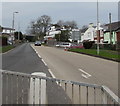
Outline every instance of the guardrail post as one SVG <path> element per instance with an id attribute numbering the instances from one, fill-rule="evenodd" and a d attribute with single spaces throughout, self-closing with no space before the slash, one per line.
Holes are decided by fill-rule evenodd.
<path id="1" fill-rule="evenodd" d="M 2 70 L 0 70 L 0 106 L 2 106 L 2 84 L 3 86 L 2 81 L 3 81 L 2 78 Z"/>
<path id="2" fill-rule="evenodd" d="M 114 94 L 108 87 L 104 86 L 102 86 L 103 94 L 103 103 L 106 104 L 107 104 L 107 96 L 106 98 L 107 94 L 110 98 L 111 96 L 111 101 L 113 101 L 117 104 L 120 104 L 119 99 L 120 101 L 119 97 Z"/>
<path id="3" fill-rule="evenodd" d="M 102 104 L 107 104 L 107 99 L 106 95 L 104 91 L 102 91 Z"/>
<path id="4" fill-rule="evenodd" d="M 35 78 L 34 81 L 32 77 L 30 80 L 30 85 L 29 100 L 29 104 L 34 104 L 32 103 L 39 104 L 46 104 L 46 80 L 42 79 L 40 80 L 39 78 Z M 44 73 L 39 72 L 35 72 L 30 75 L 32 75 L 46 77 L 46 74 Z"/>

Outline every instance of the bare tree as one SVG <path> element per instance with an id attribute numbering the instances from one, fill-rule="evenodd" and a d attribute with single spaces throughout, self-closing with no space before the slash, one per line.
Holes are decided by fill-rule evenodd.
<path id="1" fill-rule="evenodd" d="M 77 23 L 74 21 L 66 21 L 65 24 L 66 25 L 72 28 L 72 29 L 77 28 Z"/>
<path id="2" fill-rule="evenodd" d="M 57 23 L 57 25 L 61 26 L 60 27 L 64 26 L 64 24 L 65 24 L 63 20 L 59 20 Z"/>
<path id="3" fill-rule="evenodd" d="M 35 21 L 33 21 L 31 22 L 29 27 L 27 28 L 29 29 L 28 32 L 32 34 L 36 34 L 34 35 L 38 36 L 38 40 L 40 38 L 43 38 L 45 36 L 47 29 L 48 26 L 51 22 L 51 17 L 46 15 L 44 15 L 40 17 Z"/>
<path id="4" fill-rule="evenodd" d="M 68 27 L 72 29 L 77 28 L 77 23 L 74 21 L 68 21 L 64 22 L 63 20 L 60 20 L 56 23 L 60 26 L 63 26 Z"/>
<path id="5" fill-rule="evenodd" d="M 47 28 L 49 24 L 50 26 L 51 21 L 51 17 L 46 15 L 42 15 L 44 16 L 41 16 L 38 20 L 43 28 L 42 29 L 43 33 L 46 34 Z"/>

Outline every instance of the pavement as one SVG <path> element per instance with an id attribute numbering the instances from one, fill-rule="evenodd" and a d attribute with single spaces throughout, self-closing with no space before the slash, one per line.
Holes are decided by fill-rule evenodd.
<path id="1" fill-rule="evenodd" d="M 53 77 L 60 79 L 70 80 L 74 81 L 90 83 L 95 84 L 108 86 L 106 87 L 110 88 L 117 96 L 118 94 L 118 63 L 113 61 L 103 59 L 99 58 L 75 53 L 62 50 L 64 49 L 54 48 L 56 47 L 40 46 L 41 47 L 37 46 L 31 45 L 35 50 L 39 56 L 43 59 L 44 63 L 49 69 L 52 74 Z"/>
<path id="2" fill-rule="evenodd" d="M 2 69 L 5 70 L 10 70 L 10 71 L 26 73 L 30 74 L 34 72 L 42 72 L 46 73 L 47 77 L 52 77 L 51 73 L 47 70 L 49 69 L 44 63 L 43 59 L 38 56 L 34 50 L 30 45 L 30 43 L 25 43 L 21 45 L 20 45 L 14 49 L 6 53 L 2 54 Z M 7 98 L 7 104 L 15 104 L 16 98 L 17 91 L 19 95 L 21 95 L 21 91 L 24 87 L 26 94 L 25 93 L 26 97 L 25 95 L 24 101 L 22 101 L 22 97 L 19 97 L 18 103 L 21 104 L 21 103 L 26 104 L 28 99 L 27 92 L 28 94 L 28 83 L 27 85 L 28 80 L 26 79 L 24 79 L 24 81 L 19 80 L 19 84 L 17 85 L 16 84 L 16 78 L 11 79 L 10 75 L 8 78 L 6 77 L 3 78 L 3 103 L 6 103 L 6 96 Z M 47 81 L 47 103 L 52 104 L 66 104 L 71 103 L 71 101 L 69 97 L 67 96 L 62 87 L 58 86 L 55 82 L 49 81 Z M 16 86 L 20 87 L 18 91 L 16 90 Z"/>

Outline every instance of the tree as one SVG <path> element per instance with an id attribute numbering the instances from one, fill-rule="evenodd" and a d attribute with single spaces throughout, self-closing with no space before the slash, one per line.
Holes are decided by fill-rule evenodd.
<path id="1" fill-rule="evenodd" d="M 2 32 L 2 27 L 0 25 L 0 32 Z"/>
<path id="2" fill-rule="evenodd" d="M 74 21 L 66 21 L 65 24 L 66 25 L 73 29 L 77 28 L 77 23 Z"/>
<path id="3" fill-rule="evenodd" d="M 61 26 L 60 27 L 64 26 L 64 21 L 63 20 L 59 20 L 57 23 L 57 25 Z"/>
<path id="4" fill-rule="evenodd" d="M 44 34 L 46 34 L 47 28 L 49 24 L 50 26 L 51 21 L 51 17 L 46 15 L 44 15 L 40 17 L 41 18 L 37 20 L 40 21 L 40 22 L 43 27 L 43 29 L 42 29 Z"/>
<path id="5" fill-rule="evenodd" d="M 58 41 L 66 42 L 70 41 L 68 40 L 70 37 L 70 35 L 69 30 L 65 30 L 61 31 L 61 34 L 59 35 L 60 34 L 56 35 L 56 37 Z"/>
<path id="6" fill-rule="evenodd" d="M 23 36 L 22 32 L 14 32 L 15 39 L 22 40 L 23 40 Z"/>
<path id="7" fill-rule="evenodd" d="M 36 35 L 38 39 L 43 39 L 43 38 L 46 34 L 47 28 L 49 24 L 50 26 L 51 21 L 51 17 L 46 15 L 44 15 L 40 17 L 35 21 L 33 21 L 30 23 L 30 27 L 27 28 L 29 28 L 28 32 L 30 33 L 28 34 L 35 34 Z"/>
<path id="8" fill-rule="evenodd" d="M 59 41 L 60 41 L 60 38 L 61 34 L 56 34 L 55 37 L 56 40 Z"/>
<path id="9" fill-rule="evenodd" d="M 66 28 L 71 28 L 72 29 L 77 28 L 77 24 L 74 20 L 72 21 L 68 21 L 64 22 L 63 20 L 60 20 L 56 23 L 60 26 L 63 27 L 64 26 Z"/>

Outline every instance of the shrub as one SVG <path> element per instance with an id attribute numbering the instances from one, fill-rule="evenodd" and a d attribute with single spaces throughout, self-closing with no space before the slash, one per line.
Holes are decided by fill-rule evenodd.
<path id="1" fill-rule="evenodd" d="M 85 41 L 84 40 L 83 45 L 85 49 L 90 49 L 92 46 L 94 42 L 95 41 Z"/>
<path id="2" fill-rule="evenodd" d="M 4 46 L 7 45 L 7 37 L 3 36 L 1 37 L 0 38 L 0 46 Z"/>
<path id="3" fill-rule="evenodd" d="M 99 48 L 105 50 L 116 50 L 116 44 L 99 44 Z M 97 48 L 97 44 L 93 44 L 92 49 L 96 49 Z"/>

